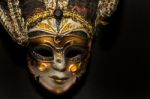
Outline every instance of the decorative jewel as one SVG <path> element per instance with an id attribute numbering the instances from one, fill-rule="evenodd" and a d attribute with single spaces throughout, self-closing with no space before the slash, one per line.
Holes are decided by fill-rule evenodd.
<path id="1" fill-rule="evenodd" d="M 63 11 L 60 9 L 56 9 L 54 12 L 54 16 L 57 20 L 61 20 L 63 16 Z"/>

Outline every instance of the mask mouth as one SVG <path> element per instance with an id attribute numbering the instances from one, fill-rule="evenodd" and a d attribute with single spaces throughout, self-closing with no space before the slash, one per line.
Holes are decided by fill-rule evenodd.
<path id="1" fill-rule="evenodd" d="M 63 84 L 70 78 L 68 77 L 62 77 L 54 76 L 50 76 L 48 77 L 53 79 L 55 83 L 59 84 Z"/>

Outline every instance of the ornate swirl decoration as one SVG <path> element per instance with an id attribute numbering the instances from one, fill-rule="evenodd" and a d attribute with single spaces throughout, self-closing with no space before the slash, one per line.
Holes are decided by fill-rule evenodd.
<path id="1" fill-rule="evenodd" d="M 63 19 L 64 17 L 64 19 L 67 18 L 69 19 L 70 18 L 76 22 L 78 22 L 83 25 L 83 29 L 84 27 L 88 32 L 90 36 L 91 39 L 93 34 L 93 26 L 80 15 L 79 16 L 76 12 L 70 11 L 64 11 Z M 31 17 L 27 19 L 26 24 L 28 27 L 32 26 L 36 23 L 38 23 L 38 22 L 43 20 L 47 18 L 54 18 L 53 12 L 51 11 L 45 11 L 43 12 L 37 13 Z M 67 29 L 69 29 L 68 27 Z"/>

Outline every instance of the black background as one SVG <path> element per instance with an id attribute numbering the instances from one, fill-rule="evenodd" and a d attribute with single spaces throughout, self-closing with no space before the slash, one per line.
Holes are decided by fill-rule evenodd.
<path id="1" fill-rule="evenodd" d="M 110 20 L 110 24 L 103 29 L 96 37 L 93 49 L 91 61 L 87 74 L 82 84 L 77 86 L 76 91 L 72 91 L 66 95 L 58 97 L 56 97 L 49 95 L 41 89 L 36 87 L 34 81 L 32 81 L 26 68 L 26 61 L 25 63 L 26 57 L 25 55 L 27 50 L 19 46 L 14 43 L 3 28 L 1 25 L 0 38 L 0 99 L 54 99 L 58 98 L 73 99 L 150 99 L 150 74 L 149 70 L 150 62 L 150 0 L 121 0 L 117 10 Z"/>

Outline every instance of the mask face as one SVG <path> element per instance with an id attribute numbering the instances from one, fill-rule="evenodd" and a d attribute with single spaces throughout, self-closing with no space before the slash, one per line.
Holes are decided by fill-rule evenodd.
<path id="1" fill-rule="evenodd" d="M 73 21 L 74 20 L 68 19 L 63 19 L 62 23 L 61 23 L 59 31 L 58 32 L 57 26 L 55 23 L 56 20 L 52 18 L 53 19 L 47 19 L 43 21 L 31 29 L 31 32 L 29 33 L 30 39 L 29 49 L 28 60 L 28 66 L 30 70 L 30 71 L 34 76 L 38 82 L 48 90 L 58 94 L 63 93 L 69 89 L 84 72 L 86 68 L 87 61 L 90 55 L 91 44 L 91 40 L 86 30 L 86 29 L 83 28 L 81 24 Z M 50 24 L 53 24 L 53 27 L 50 26 Z M 66 26 L 70 27 L 71 28 L 66 28 Z M 76 31 L 71 31 L 74 30 Z"/>
<path id="2" fill-rule="evenodd" d="M 87 60 L 89 56 L 89 45 L 86 38 L 83 38 L 77 35 L 73 35 L 71 36 L 67 36 L 61 37 L 61 41 L 58 43 L 54 42 L 54 38 L 55 40 L 56 38 L 48 36 L 43 37 L 39 37 L 31 39 L 31 42 L 29 46 L 28 62 L 28 66 L 31 72 L 39 83 L 41 84 L 47 89 L 55 93 L 61 93 L 69 89 L 76 81 L 78 77 L 80 77 L 85 70 L 85 65 L 87 64 Z M 80 32 L 82 31 L 75 31 L 75 33 Z"/>
<path id="3" fill-rule="evenodd" d="M 105 24 L 104 19 L 110 16 L 115 9 L 117 4 L 118 0 L 75 0 L 22 0 L 20 3 L 20 0 L 2 0 L 0 3 L 0 21 L 5 28 L 13 39 L 19 44 L 28 47 L 28 53 L 27 57 L 28 61 L 28 67 L 30 72 L 38 83 L 42 85 L 46 89 L 50 92 L 57 94 L 61 94 L 69 90 L 83 74 L 85 72 L 88 61 L 90 56 L 91 46 L 95 28 L 98 24 L 103 25 Z"/>
<path id="4" fill-rule="evenodd" d="M 28 62 L 28 66 L 31 72 L 39 83 L 49 90 L 55 93 L 61 93 L 69 89 L 76 81 L 78 77 L 80 77 L 85 70 L 85 66 L 88 58 L 89 57 L 88 46 L 88 45 L 85 39 L 77 36 L 63 37 L 61 43 L 57 44 L 53 41 L 54 39 L 53 37 L 45 36 L 47 37 L 35 38 L 31 40 L 31 44 L 29 49 Z"/>

